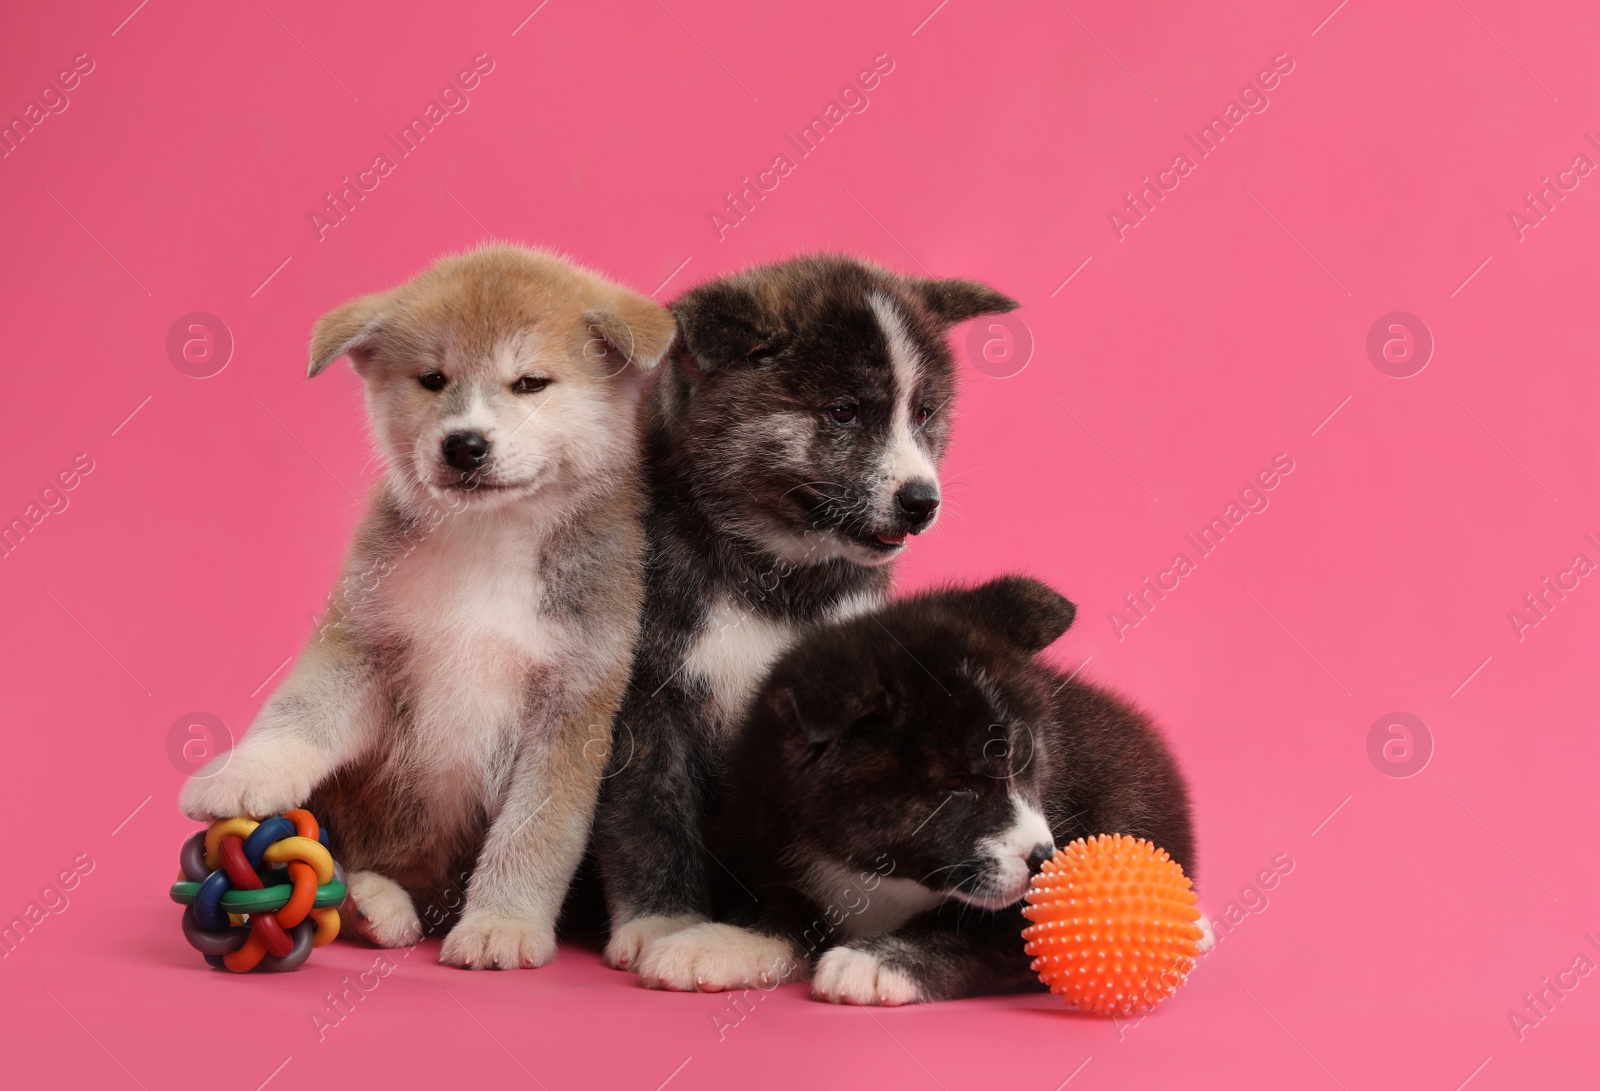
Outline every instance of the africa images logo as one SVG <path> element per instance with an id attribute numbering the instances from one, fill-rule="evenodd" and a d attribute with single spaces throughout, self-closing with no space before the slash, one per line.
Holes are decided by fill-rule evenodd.
<path id="1" fill-rule="evenodd" d="M 1208 158 L 1250 115 L 1264 113 L 1270 105 L 1269 93 L 1278 87 L 1283 77 L 1294 71 L 1295 61 L 1284 51 L 1276 56 L 1239 90 L 1237 100 L 1228 100 L 1221 110 L 1194 133 L 1186 133 L 1184 138 L 1199 158 Z M 1140 180 L 1142 184 L 1126 192 L 1123 208 L 1107 210 L 1107 220 L 1119 241 L 1125 241 L 1129 229 L 1141 225 L 1157 205 L 1198 167 L 1186 149 L 1176 154 L 1168 167 L 1156 171 L 1154 181 L 1147 175 Z"/>
<path id="2" fill-rule="evenodd" d="M 869 92 L 877 88 L 883 77 L 894 71 L 895 61 L 886 53 L 880 53 L 841 88 L 836 100 L 831 100 L 806 124 L 793 133 L 786 133 L 784 138 L 801 160 L 807 158 L 851 115 L 865 112 L 870 105 Z M 723 206 L 707 213 L 708 220 L 720 243 L 725 239 L 729 230 L 740 225 L 771 192 L 796 169 L 797 163 L 786 150 L 775 155 L 770 166 L 756 172 L 754 182 L 748 175 L 740 179 L 742 186 L 725 194 Z"/>
<path id="3" fill-rule="evenodd" d="M 465 112 L 471 104 L 470 92 L 478 87 L 483 77 L 494 72 L 496 61 L 486 53 L 480 53 L 472 58 L 472 62 L 445 83 L 435 99 L 430 99 L 419 112 L 392 134 L 386 134 L 385 139 L 396 155 L 392 158 L 387 150 L 377 153 L 368 167 L 355 172 L 354 181 L 348 174 L 340 180 L 342 185 L 326 193 L 323 206 L 307 212 L 308 221 L 319 242 L 325 240 L 330 229 L 340 226 L 382 181 L 396 170 L 398 162 L 410 157 L 418 148 L 448 117 Z"/>

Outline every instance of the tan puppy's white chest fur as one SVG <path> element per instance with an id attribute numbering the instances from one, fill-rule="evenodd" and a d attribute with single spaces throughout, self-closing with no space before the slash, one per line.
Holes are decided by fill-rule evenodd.
<path id="1" fill-rule="evenodd" d="M 410 769 L 433 777 L 435 795 L 465 791 L 469 801 L 482 789 L 486 763 L 504 751 L 504 743 L 518 731 L 531 679 L 540 670 L 552 667 L 569 640 L 564 625 L 539 609 L 545 588 L 536 564 L 539 516 L 518 519 L 498 510 L 450 515 L 382 580 L 355 621 L 364 628 L 369 626 L 407 648 L 397 674 L 405 679 L 412 705 L 412 735 L 395 758 Z"/>

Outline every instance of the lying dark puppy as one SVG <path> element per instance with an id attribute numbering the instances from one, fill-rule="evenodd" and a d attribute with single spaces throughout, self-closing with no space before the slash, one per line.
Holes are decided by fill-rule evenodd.
<path id="1" fill-rule="evenodd" d="M 1153 840 L 1193 875 L 1194 848 L 1186 786 L 1166 746 L 1143 714 L 1086 683 L 1065 676 L 1035 656 L 1069 627 L 1076 609 L 1058 593 L 1032 579 L 1006 576 L 976 588 L 929 592 L 811 634 L 779 661 L 760 693 L 725 766 L 725 805 L 713 826 L 713 847 L 731 874 L 723 911 L 727 958 L 706 964 L 702 989 L 812 976 L 814 997 L 835 1002 L 897 1004 L 1041 988 L 1023 951 L 1021 902 L 1031 876 L 1058 846 L 1094 833 L 1123 833 Z"/>

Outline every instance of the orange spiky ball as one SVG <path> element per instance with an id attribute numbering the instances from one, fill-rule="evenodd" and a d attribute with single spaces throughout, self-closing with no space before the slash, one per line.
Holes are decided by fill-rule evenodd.
<path id="1" fill-rule="evenodd" d="M 1073 841 L 1047 862 L 1033 880 L 1022 912 L 1032 923 L 1022 931 L 1033 969 L 1051 990 L 1075 1009 L 1116 1016 L 1148 1011 L 1175 992 L 1196 964 L 1202 933 L 1192 883 L 1166 851 L 1145 840 L 1117 834 Z"/>

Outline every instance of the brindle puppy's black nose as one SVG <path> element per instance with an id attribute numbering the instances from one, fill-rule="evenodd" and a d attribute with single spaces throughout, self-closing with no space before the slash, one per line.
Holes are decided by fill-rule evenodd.
<path id="1" fill-rule="evenodd" d="M 1054 845 L 1047 843 L 1037 844 L 1028 857 L 1028 865 L 1030 874 L 1038 874 L 1045 862 L 1053 857 L 1055 853 Z"/>
<path id="2" fill-rule="evenodd" d="M 913 481 L 905 485 L 896 493 L 895 498 L 898 509 L 914 526 L 919 526 L 931 520 L 940 503 L 939 493 L 936 487 L 930 483 Z"/>
<path id="3" fill-rule="evenodd" d="M 490 443 L 481 433 L 472 431 L 450 433 L 442 443 L 443 457 L 450 466 L 463 472 L 470 472 L 478 469 L 489 453 Z"/>

